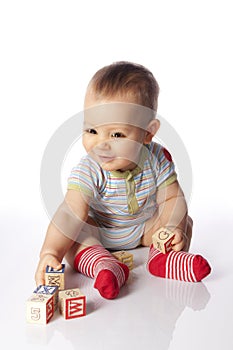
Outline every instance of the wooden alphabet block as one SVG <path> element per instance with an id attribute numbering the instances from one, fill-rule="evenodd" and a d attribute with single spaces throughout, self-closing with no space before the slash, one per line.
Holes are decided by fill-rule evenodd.
<path id="1" fill-rule="evenodd" d="M 45 284 L 48 286 L 57 286 L 59 290 L 64 290 L 65 288 L 65 280 L 64 276 L 65 268 L 65 264 L 62 264 L 62 268 L 60 270 L 56 270 L 49 266 L 46 267 L 45 280 Z"/>
<path id="2" fill-rule="evenodd" d="M 156 231 L 152 237 L 152 239 L 153 245 L 155 249 L 159 249 L 161 252 L 165 254 L 169 252 L 172 248 L 172 244 L 171 244 L 175 236 L 171 230 L 165 227 L 163 227 Z"/>
<path id="3" fill-rule="evenodd" d="M 44 294 L 39 294 L 33 293 L 33 295 L 27 300 L 26 305 L 26 319 L 28 323 L 45 324 L 47 324 L 54 314 L 54 297 L 50 295 Z"/>
<path id="4" fill-rule="evenodd" d="M 133 268 L 133 254 L 130 253 L 125 251 L 116 251 L 118 252 L 113 252 L 112 254 L 116 259 L 125 264 L 128 266 L 129 270 L 132 270 Z"/>
<path id="5" fill-rule="evenodd" d="M 54 312 L 57 308 L 58 304 L 58 286 L 54 286 L 40 285 L 35 289 L 33 293 L 38 294 L 42 294 L 49 295 L 53 296 L 54 300 Z"/>
<path id="6" fill-rule="evenodd" d="M 76 289 L 72 289 L 64 290 L 59 292 L 59 306 L 60 312 L 63 316 L 66 319 L 70 319 L 79 317 L 87 315 L 86 314 L 86 298 L 77 287 Z"/>

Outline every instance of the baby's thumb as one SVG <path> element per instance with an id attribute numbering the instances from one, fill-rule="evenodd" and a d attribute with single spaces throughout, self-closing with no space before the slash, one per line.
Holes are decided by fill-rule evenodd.
<path id="1" fill-rule="evenodd" d="M 62 265 L 60 261 L 55 257 L 54 257 L 48 262 L 48 266 L 52 267 L 53 269 L 58 270 L 62 269 Z"/>

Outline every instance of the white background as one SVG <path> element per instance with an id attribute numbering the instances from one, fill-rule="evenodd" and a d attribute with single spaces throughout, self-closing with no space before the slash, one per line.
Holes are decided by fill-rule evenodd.
<path id="1" fill-rule="evenodd" d="M 72 349 L 81 344 L 87 348 L 106 349 L 116 341 L 136 349 L 143 344 L 160 349 L 184 349 L 188 342 L 190 349 L 232 349 L 232 249 L 232 132 L 231 121 L 233 116 L 232 99 L 233 63 L 232 44 L 232 20 L 231 1 L 199 1 L 147 1 L 116 1 L 26 0 L 18 1 L 0 1 L 0 114 L 1 118 L 0 137 L 1 161 L 0 183 L 1 247 L 1 287 L 3 338 L 11 349 L 14 343 L 25 348 L 45 348 Z M 84 93 L 89 80 L 98 68 L 119 60 L 127 60 L 143 64 L 153 72 L 160 85 L 159 112 L 175 129 L 182 139 L 191 159 L 194 183 L 189 209 L 195 223 L 191 250 L 205 255 L 212 265 L 212 274 L 203 282 L 211 297 L 204 310 L 197 312 L 186 308 L 180 317 L 175 316 L 168 342 L 154 335 L 161 328 L 158 318 L 172 320 L 166 307 L 164 313 L 156 313 L 156 300 L 151 289 L 156 287 L 155 282 L 147 275 L 144 267 L 135 268 L 134 276 L 143 275 L 144 287 L 137 294 L 133 286 L 132 296 L 145 297 L 148 311 L 152 303 L 157 319 L 154 332 L 141 321 L 133 323 L 136 332 L 142 336 L 141 342 L 135 341 L 131 331 L 125 331 L 136 317 L 130 295 L 111 302 L 104 302 L 83 323 L 74 321 L 66 323 L 59 318 L 44 328 L 39 326 L 29 327 L 25 322 L 25 301 L 30 295 L 34 287 L 33 277 L 40 249 L 48 222 L 40 194 L 40 165 L 44 150 L 51 136 L 64 121 L 82 110 Z M 142 317 L 152 325 L 155 316 L 145 311 Z M 117 312 L 124 318 L 123 325 L 120 318 L 111 324 L 112 314 Z M 81 334 L 73 335 L 74 329 L 81 326 Z M 146 261 L 147 251 L 144 258 L 138 252 L 140 261 Z M 90 341 L 90 334 L 96 340 Z M 59 327 L 64 331 L 55 331 Z M 45 332 L 50 332 L 46 339 Z"/>

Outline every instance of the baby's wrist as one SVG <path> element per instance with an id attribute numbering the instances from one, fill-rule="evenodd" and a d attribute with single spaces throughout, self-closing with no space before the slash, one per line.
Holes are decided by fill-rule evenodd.
<path id="1" fill-rule="evenodd" d="M 40 254 L 40 260 L 45 259 L 50 257 L 51 259 L 51 257 L 57 259 L 58 259 L 57 255 L 51 252 L 44 252 Z"/>
<path id="2" fill-rule="evenodd" d="M 169 230 L 173 232 L 178 230 L 183 232 L 184 234 L 185 232 L 184 227 L 178 225 L 174 225 L 168 224 L 163 226 L 165 227 Z"/>

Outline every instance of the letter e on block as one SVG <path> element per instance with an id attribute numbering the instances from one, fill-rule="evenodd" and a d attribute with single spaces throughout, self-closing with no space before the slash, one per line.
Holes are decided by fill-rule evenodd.
<path id="1" fill-rule="evenodd" d="M 81 292 L 78 288 L 74 289 L 70 289 L 62 291 L 59 292 L 59 304 L 60 312 L 63 316 L 65 319 L 69 319 L 81 317 L 86 315 L 86 298 Z"/>

